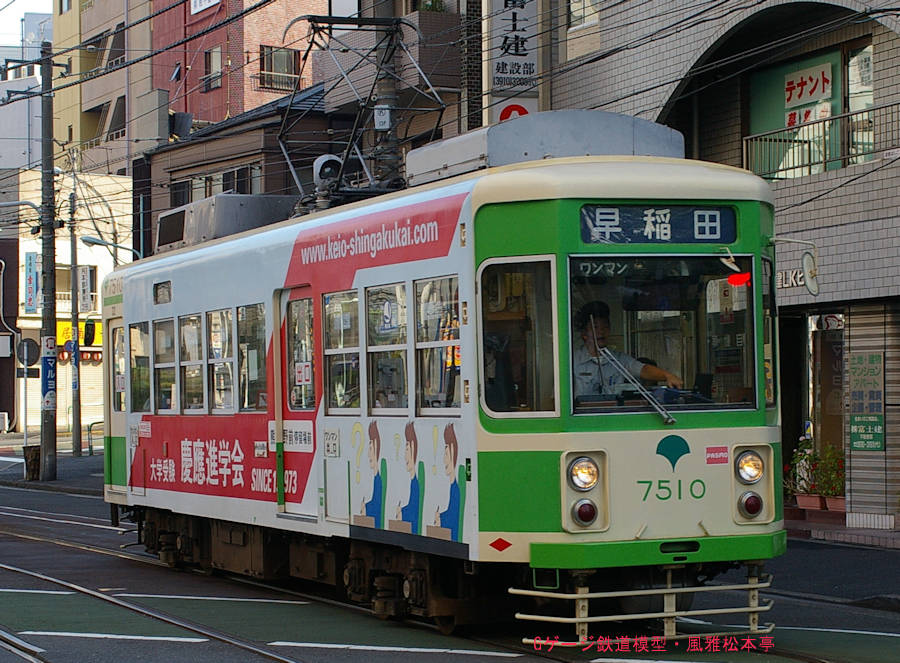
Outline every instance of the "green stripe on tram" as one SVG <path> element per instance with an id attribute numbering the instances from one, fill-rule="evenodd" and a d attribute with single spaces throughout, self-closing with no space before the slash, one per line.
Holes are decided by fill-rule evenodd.
<path id="1" fill-rule="evenodd" d="M 783 554 L 786 549 L 786 531 L 782 530 L 768 534 L 687 539 L 585 543 L 532 543 L 530 565 L 535 568 L 579 569 L 584 568 L 608 568 L 628 566 L 646 566 L 670 563 L 688 564 L 719 561 L 767 559 Z M 670 552 L 662 552 L 662 546 L 670 547 Z M 679 543 L 684 545 L 685 551 L 677 550 Z"/>
<path id="2" fill-rule="evenodd" d="M 478 453 L 479 483 L 478 487 L 479 503 L 479 527 L 483 531 L 532 532 L 560 532 L 561 509 L 559 451 L 516 451 L 515 453 L 501 452 L 482 452 Z"/>
<path id="3" fill-rule="evenodd" d="M 125 486 L 127 482 L 127 455 L 126 438 L 123 436 L 104 436 L 104 478 L 105 484 L 117 486 Z"/>

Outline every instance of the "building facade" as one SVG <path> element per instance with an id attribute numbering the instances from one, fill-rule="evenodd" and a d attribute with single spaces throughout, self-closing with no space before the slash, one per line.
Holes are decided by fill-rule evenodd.
<path id="1" fill-rule="evenodd" d="M 105 0 L 78 3 L 60 2 L 55 4 L 53 17 L 55 38 L 54 49 L 56 67 L 54 77 L 54 136 L 62 147 L 56 158 L 68 167 L 71 151 L 77 149 L 76 166 L 84 171 L 110 174 L 129 174 L 142 151 L 150 148 L 168 136 L 168 101 L 165 94 L 152 86 L 152 66 L 150 57 L 151 37 L 149 14 L 151 4 L 149 0 L 128 0 L 121 2 Z"/>
<path id="2" fill-rule="evenodd" d="M 277 0 L 257 10 L 243 14 L 253 3 L 236 0 L 192 0 L 154 17 L 152 21 L 152 46 L 156 54 L 153 59 L 153 88 L 167 92 L 170 110 L 190 114 L 195 125 L 200 126 L 225 120 L 277 99 L 294 89 L 299 78 L 299 90 L 308 87 L 313 83 L 310 65 L 303 67 L 302 58 L 307 46 L 307 23 L 299 22 L 287 29 L 292 20 L 304 14 L 328 14 L 329 0 L 304 0 L 300 3 Z M 152 0 L 153 11 L 157 11 L 172 4 L 164 0 Z M 194 35 L 196 37 L 173 48 L 167 48 Z"/>
<path id="3" fill-rule="evenodd" d="M 70 220 L 69 193 L 76 195 L 75 226 L 77 264 L 83 271 L 88 304 L 80 312 L 79 338 L 83 340 L 83 322 L 90 317 L 98 322 L 94 346 L 82 346 L 80 357 L 80 391 L 83 426 L 103 419 L 102 398 L 103 365 L 99 289 L 102 280 L 116 265 L 133 260 L 133 253 L 126 247 L 131 243 L 131 196 L 130 177 L 64 173 L 57 176 L 55 184 L 59 220 Z M 33 209 L 24 206 L 18 214 L 6 214 L 0 230 L 0 250 L 4 264 L 2 284 L 3 321 L 0 325 L 0 335 L 11 335 L 10 344 L 29 338 L 39 343 L 41 334 L 40 277 L 41 237 L 32 229 L 39 228 L 39 217 Z M 59 430 L 72 430 L 72 356 L 65 343 L 72 340 L 71 253 L 70 233 L 67 226 L 56 231 L 56 338 L 58 349 L 57 380 L 57 425 Z M 26 424 L 31 429 L 39 428 L 41 420 L 41 380 L 36 377 L 16 377 L 17 362 L 12 352 L 10 357 L 0 353 L 0 409 L 10 428 L 22 432 Z M 3 200 L 41 201 L 41 171 L 12 169 L 0 172 L 9 185 L 2 192 Z M 88 236 L 125 247 L 87 246 L 79 240 Z"/>
<path id="4" fill-rule="evenodd" d="M 554 56 L 543 77 L 552 108 L 595 108 L 649 118 L 683 131 L 689 156 L 750 169 L 771 181 L 776 200 L 779 270 L 776 282 L 781 318 L 781 390 L 784 450 L 787 458 L 800 436 L 811 432 L 818 447 L 833 446 L 845 454 L 848 526 L 895 528 L 900 522 L 900 283 L 894 278 L 900 259 L 900 219 L 896 214 L 900 158 L 897 115 L 900 110 L 900 86 L 895 81 L 900 61 L 900 24 L 895 15 L 856 1 L 719 3 L 679 8 L 665 2 L 629 3 L 571 0 L 557 4 L 548 48 Z M 813 242 L 818 259 L 818 297 L 804 287 L 800 263 L 803 252 L 812 250 Z M 876 379 L 860 378 L 864 362 Z"/>

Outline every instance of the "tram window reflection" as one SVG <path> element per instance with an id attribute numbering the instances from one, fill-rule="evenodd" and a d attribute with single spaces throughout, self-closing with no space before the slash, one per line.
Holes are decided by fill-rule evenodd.
<path id="1" fill-rule="evenodd" d="M 653 358 L 665 372 L 681 377 L 683 385 L 672 385 L 670 381 L 644 385 L 661 404 L 670 409 L 695 409 L 754 406 L 757 369 L 754 328 L 752 263 L 750 257 L 736 257 L 737 273 L 716 256 L 666 257 L 601 256 L 574 258 L 570 261 L 571 320 L 586 303 L 599 300 L 608 305 L 610 332 L 604 342 L 616 356 Z M 618 410 L 648 410 L 652 405 L 637 385 L 626 377 L 605 381 L 615 387 L 595 389 L 596 393 L 578 393 L 586 378 L 577 374 L 589 369 L 576 366 L 575 357 L 583 339 L 579 331 L 573 328 L 571 341 L 573 405 L 574 412 Z M 616 372 L 605 356 L 595 359 L 598 371 Z"/>
<path id="2" fill-rule="evenodd" d="M 368 376 L 368 397 L 370 409 L 381 414 L 407 414 L 404 410 L 408 405 L 407 370 L 407 300 L 405 283 L 367 288 L 366 292 Z"/>
<path id="3" fill-rule="evenodd" d="M 445 414 L 447 409 L 454 410 L 460 408 L 460 374 L 462 357 L 459 324 L 458 278 L 456 276 L 418 281 L 414 284 L 416 308 L 416 384 L 418 409 L 421 414 Z"/>
<path id="4" fill-rule="evenodd" d="M 360 407 L 359 332 L 359 297 L 356 290 L 341 292 L 331 293 L 323 295 L 324 327 L 324 364 L 328 412 L 338 414 L 357 414 Z"/>
<path id="5" fill-rule="evenodd" d="M 266 341 L 265 306 L 261 303 L 237 308 L 238 350 L 239 403 L 241 411 L 267 410 L 268 406 L 266 387 Z"/>
<path id="6" fill-rule="evenodd" d="M 509 263 L 497 263 L 486 266 L 481 275 L 481 299 L 483 334 L 482 340 L 483 356 L 482 376 L 484 401 L 490 411 L 501 413 L 554 412 L 556 405 L 556 387 L 554 363 L 553 309 L 555 299 L 552 286 L 550 262 L 545 260 L 529 262 L 518 259 Z"/>

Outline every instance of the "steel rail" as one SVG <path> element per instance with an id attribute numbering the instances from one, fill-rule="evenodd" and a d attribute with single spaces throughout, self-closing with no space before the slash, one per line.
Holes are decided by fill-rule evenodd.
<path id="1" fill-rule="evenodd" d="M 5 650 L 20 658 L 32 663 L 48 663 L 47 659 L 39 656 L 44 650 L 20 639 L 14 635 L 0 629 L 0 650 Z"/>
<path id="2" fill-rule="evenodd" d="M 302 663 L 295 659 L 287 658 L 276 652 L 262 648 L 252 643 L 193 622 L 175 617 L 160 611 L 147 608 L 125 601 L 117 597 L 101 593 L 83 586 L 37 572 L 1 563 L 0 570 L 21 574 L 46 582 L 52 583 L 130 611 L 206 637 L 241 649 L 280 663 Z"/>

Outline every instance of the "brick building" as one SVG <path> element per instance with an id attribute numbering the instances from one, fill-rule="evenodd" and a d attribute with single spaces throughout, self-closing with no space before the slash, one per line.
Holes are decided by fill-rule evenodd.
<path id="1" fill-rule="evenodd" d="M 798 277 L 803 244 L 778 244 L 777 296 L 781 315 L 781 390 L 784 450 L 787 457 L 810 419 L 817 445 L 842 448 L 847 468 L 847 525 L 892 529 L 900 523 L 900 283 L 895 277 L 899 262 L 900 222 L 896 214 L 900 161 L 898 125 L 900 89 L 895 76 L 900 66 L 900 20 L 857 1 L 716 3 L 676 7 L 667 2 L 618 3 L 599 0 L 571 0 L 557 6 L 549 45 L 553 58 L 546 91 L 552 108 L 595 108 L 653 119 L 684 132 L 688 156 L 748 168 L 769 179 L 776 195 L 777 236 L 815 243 L 818 254 L 820 293 L 813 298 Z M 863 360 L 879 366 L 884 382 L 861 389 L 854 376 L 853 365 Z M 865 421 L 871 426 L 869 435 L 860 434 Z"/>
<path id="2" fill-rule="evenodd" d="M 191 0 L 152 19 L 153 48 L 161 52 L 153 58 L 153 88 L 168 91 L 170 111 L 189 113 L 200 126 L 230 118 L 279 98 L 292 90 L 298 77 L 302 77 L 299 88 L 307 88 L 313 83 L 310 64 L 301 69 L 301 58 L 307 46 L 307 23 L 302 21 L 295 24 L 285 33 L 286 26 L 296 17 L 307 14 L 328 14 L 329 0 L 304 0 L 300 3 L 276 0 L 223 26 L 202 34 L 212 26 L 237 16 L 255 3 L 238 0 Z M 157 11 L 172 4 L 166 0 L 153 0 L 153 10 Z M 180 46 L 166 48 L 192 35 L 200 35 Z"/>

